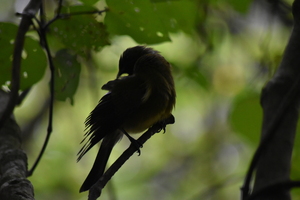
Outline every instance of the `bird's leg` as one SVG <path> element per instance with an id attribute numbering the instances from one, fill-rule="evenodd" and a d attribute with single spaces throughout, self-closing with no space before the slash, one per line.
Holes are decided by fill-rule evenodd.
<path id="1" fill-rule="evenodd" d="M 136 149 L 139 155 L 141 154 L 140 148 L 144 147 L 143 146 L 141 143 L 129 135 L 125 130 L 126 129 L 121 128 L 120 130 L 124 133 L 122 134 L 125 134 L 130 141 L 131 143 Z"/>

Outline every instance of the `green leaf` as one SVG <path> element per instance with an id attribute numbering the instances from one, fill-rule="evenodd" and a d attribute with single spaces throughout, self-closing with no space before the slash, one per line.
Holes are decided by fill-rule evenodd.
<path id="1" fill-rule="evenodd" d="M 136 41 L 139 43 L 145 43 L 149 44 L 160 43 L 166 41 L 170 41 L 168 29 L 164 24 L 159 17 L 159 13 L 153 4 L 148 0 L 137 0 L 127 1 L 111 0 L 107 0 L 107 4 L 109 9 L 105 17 L 105 23 L 107 27 L 108 32 L 113 35 L 128 35 L 132 37 Z"/>
<path id="2" fill-rule="evenodd" d="M 174 0 L 172 1 L 156 1 L 157 3 L 153 5 L 158 14 L 159 19 L 164 25 L 166 29 L 170 32 L 176 32 L 180 30 L 181 30 L 187 33 L 191 33 L 191 31 L 195 29 L 196 25 L 196 21 L 198 10 L 197 6 L 195 2 L 196 1 L 186 0 Z"/>
<path id="3" fill-rule="evenodd" d="M 46 56 L 39 43 L 31 38 L 27 37 L 25 43 L 24 47 L 24 51 L 27 56 L 22 60 L 21 73 L 21 84 L 20 89 L 22 90 L 26 89 L 30 87 L 34 84 L 41 80 L 44 75 L 46 68 L 47 64 L 47 60 Z"/>
<path id="4" fill-rule="evenodd" d="M 185 69 L 185 74 L 190 78 L 196 82 L 198 84 L 205 89 L 208 89 L 209 85 L 209 83 L 204 74 L 196 67 L 191 67 L 193 68 L 189 68 Z"/>
<path id="5" fill-rule="evenodd" d="M 260 102 L 260 97 L 258 93 L 252 92 L 246 91 L 248 92 L 245 92 L 237 98 L 233 104 L 233 106 L 230 117 L 230 122 L 234 130 L 235 131 L 243 137 L 245 138 L 254 144 L 258 144 L 259 142 L 261 130 L 262 122 L 262 109 L 259 102 Z"/>
<path id="6" fill-rule="evenodd" d="M 11 80 L 11 69 L 12 61 L 13 47 L 13 43 L 18 28 L 16 25 L 9 23 L 2 23 L 4 22 L 0 23 L 0 46 L 3 48 L 0 48 L 0 64 L 1 62 L 0 71 L 1 71 L 0 76 L 0 84 L 4 86 L 6 82 Z"/>
<path id="7" fill-rule="evenodd" d="M 38 82 L 43 76 L 47 65 L 47 60 L 44 52 L 41 48 L 38 42 L 33 39 L 29 37 L 26 37 L 23 52 L 21 66 L 20 89 L 24 90 L 30 87 L 34 84 Z M 0 46 L 6 48 L 2 48 L 0 54 L 1 71 L 0 76 L 0 84 L 4 86 L 6 82 L 11 80 L 11 74 L 12 62 L 14 43 L 15 36 L 18 29 L 16 25 L 8 23 L 0 23 Z"/>
<path id="8" fill-rule="evenodd" d="M 58 51 L 55 56 L 53 60 L 54 61 L 55 73 L 55 97 L 56 99 L 62 101 L 66 101 L 67 99 L 71 99 L 70 100 L 71 105 L 74 105 L 74 101 L 73 97 L 77 89 L 79 82 L 79 77 L 81 69 L 80 63 L 77 60 L 77 59 L 76 55 L 73 55 L 69 53 L 67 49 L 63 49 L 59 51 Z"/>
<path id="9" fill-rule="evenodd" d="M 95 51 L 99 51 L 101 47 L 109 44 L 108 35 L 106 31 L 106 28 L 103 23 L 96 21 L 95 16 L 90 14 L 81 15 L 77 15 L 73 16 L 67 19 L 61 19 L 54 22 L 51 26 L 51 32 L 63 45 L 64 43 L 65 48 L 73 50 L 75 53 L 80 55 L 84 57 L 88 57 L 90 48 Z M 74 6 L 68 7 L 63 9 L 62 13 L 70 13 L 86 11 L 92 11 L 97 9 L 90 6 Z"/>
<path id="10" fill-rule="evenodd" d="M 242 0 L 244 1 L 238 0 L 229 0 L 229 2 L 228 2 L 231 6 L 232 7 L 237 11 L 241 13 L 246 13 L 248 11 L 249 7 L 252 2 L 252 0 Z"/>

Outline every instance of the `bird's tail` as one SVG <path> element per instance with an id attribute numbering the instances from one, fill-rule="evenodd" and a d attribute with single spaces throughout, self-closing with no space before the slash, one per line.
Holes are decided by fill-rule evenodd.
<path id="1" fill-rule="evenodd" d="M 122 136 L 122 132 L 118 130 L 114 132 L 109 134 L 103 138 L 101 145 L 94 163 L 92 168 L 90 172 L 82 185 L 79 192 L 83 192 L 89 190 L 100 178 L 103 174 L 105 170 L 106 165 L 112 150 L 116 142 L 118 142 Z"/>

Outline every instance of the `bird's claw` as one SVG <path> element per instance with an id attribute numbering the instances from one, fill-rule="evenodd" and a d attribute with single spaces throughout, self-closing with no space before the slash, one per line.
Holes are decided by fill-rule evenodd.
<path id="1" fill-rule="evenodd" d="M 140 147 L 141 148 L 143 147 L 142 143 L 141 143 L 137 140 L 132 137 L 123 129 L 120 130 L 126 135 L 129 140 L 130 140 L 132 146 L 133 145 L 135 147 L 137 151 L 139 156 L 141 155 Z"/>
<path id="2" fill-rule="evenodd" d="M 160 128 L 157 130 L 157 133 L 161 132 L 163 129 L 163 133 L 167 132 L 166 131 L 166 127 L 167 123 L 166 124 L 165 120 L 161 121 L 160 121 L 157 123 Z"/>
<path id="3" fill-rule="evenodd" d="M 131 138 L 130 141 L 132 146 L 133 145 L 135 147 L 139 157 L 141 154 L 141 150 L 139 149 L 143 147 L 143 146 L 139 141 L 134 139 L 135 138 Z"/>
<path id="4" fill-rule="evenodd" d="M 159 128 L 157 131 L 157 133 L 163 130 L 163 133 L 167 132 L 166 131 L 166 125 L 170 124 L 174 124 L 175 123 L 175 119 L 173 115 L 170 115 L 169 117 L 161 121 L 157 122 L 157 124 Z"/>

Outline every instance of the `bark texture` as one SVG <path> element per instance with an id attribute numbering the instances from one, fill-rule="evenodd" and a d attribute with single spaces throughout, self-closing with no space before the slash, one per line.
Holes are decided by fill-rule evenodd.
<path id="1" fill-rule="evenodd" d="M 300 1 L 296 0 L 293 5 L 294 25 L 290 38 L 284 53 L 282 61 L 273 79 L 269 81 L 263 90 L 261 98 L 261 103 L 264 115 L 263 119 L 262 138 L 268 137 L 267 135 L 272 134 L 264 149 L 263 153 L 260 157 L 257 168 L 254 186 L 254 193 L 275 183 L 284 182 L 288 181 L 290 178 L 291 160 L 295 136 L 298 118 L 300 83 L 300 28 L 299 23 Z M 255 200 L 291 200 L 289 189 L 278 189 L 276 190 L 268 190 L 268 192 L 260 194 Z M 275 118 L 280 119 L 274 121 Z"/>
<path id="2" fill-rule="evenodd" d="M 25 153 L 21 148 L 21 131 L 12 115 L 9 119 L 7 119 L 0 131 L 0 200 L 33 200 L 34 198 L 33 188 L 30 182 L 26 179 L 27 173 L 27 157 Z M 0 90 L 0 115 L 3 110 L 7 104 L 9 98 L 8 94 Z"/>

